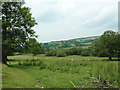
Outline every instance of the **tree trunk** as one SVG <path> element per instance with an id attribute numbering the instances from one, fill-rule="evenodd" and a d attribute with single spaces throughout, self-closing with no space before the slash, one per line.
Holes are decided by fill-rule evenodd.
<path id="1" fill-rule="evenodd" d="M 110 55 L 109 60 L 112 60 L 112 57 Z"/>
<path id="2" fill-rule="evenodd" d="M 5 54 L 8 54 L 4 51 L 6 48 L 7 47 L 5 43 L 5 45 L 3 44 L 2 45 L 2 63 L 3 63 L 7 65 L 7 55 Z M 2 35 L 2 43 L 4 42 L 3 41 L 7 40 L 6 33 L 7 35 L 6 30 L 7 32 L 6 28 L 7 30 L 7 26 L 3 27 L 1 28 L 3 28 Z M 8 17 L 5 18 L 8 19 Z"/>
<path id="3" fill-rule="evenodd" d="M 3 54 L 2 59 L 2 63 L 6 64 L 7 66 L 7 56 L 4 56 Z"/>

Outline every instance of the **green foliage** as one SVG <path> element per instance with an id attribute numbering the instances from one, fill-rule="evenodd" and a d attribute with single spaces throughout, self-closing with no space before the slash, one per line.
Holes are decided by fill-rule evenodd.
<path id="1" fill-rule="evenodd" d="M 27 46 L 27 48 L 28 52 L 32 53 L 34 55 L 40 54 L 41 52 L 41 47 L 42 49 L 41 44 L 42 43 L 39 43 L 35 40 L 37 39 L 31 38 L 30 37 L 29 41 L 26 42 Z"/>
<path id="2" fill-rule="evenodd" d="M 90 56 L 90 52 L 86 50 L 82 52 L 81 55 L 82 56 Z"/>
<path id="3" fill-rule="evenodd" d="M 36 37 L 35 32 L 32 28 L 36 23 L 34 17 L 33 19 L 31 12 L 30 14 L 30 9 L 27 7 L 23 6 L 24 2 L 3 2 L 1 3 L 2 13 L 2 47 L 3 61 L 6 65 L 7 56 L 13 54 L 15 52 L 20 52 L 23 47 L 25 46 L 26 40 L 30 37 Z"/>
<path id="4" fill-rule="evenodd" d="M 92 38 L 92 40 L 90 39 L 91 40 L 87 39 L 87 41 L 86 38 L 82 38 L 85 39 L 85 41 L 82 41 L 85 43 L 89 41 L 92 42 L 90 41 L 94 41 L 92 44 L 91 42 L 92 46 L 92 47 L 83 48 L 81 47 L 74 47 L 62 49 L 60 51 L 60 49 L 56 49 L 48 51 L 46 54 L 48 57 L 48 55 L 51 56 L 59 56 L 57 55 L 62 54 L 61 56 L 75 55 L 88 56 L 94 56 L 105 57 L 109 57 L 110 61 L 112 58 L 112 57 L 116 57 L 120 58 L 120 34 L 117 33 L 113 31 L 110 30 L 106 31 L 105 31 L 98 40 L 96 38 L 95 42 Z M 66 41 L 62 41 L 62 44 L 66 43 L 64 42 Z M 49 43 L 46 44 L 49 45 Z M 61 51 L 62 50 L 62 53 Z"/>
<path id="5" fill-rule="evenodd" d="M 34 60 L 34 56 L 41 53 L 42 47 L 41 46 L 42 44 L 37 42 L 35 38 L 28 38 L 30 39 L 26 42 L 26 46 L 28 47 L 24 48 L 26 51 L 24 52 L 28 52 L 33 54 L 33 58 Z"/>
<path id="6" fill-rule="evenodd" d="M 114 47 L 117 54 L 116 55 L 120 60 L 120 34 L 117 34 L 114 41 L 116 44 L 115 43 Z"/>
<path id="7" fill-rule="evenodd" d="M 64 42 L 64 45 L 63 43 L 61 47 L 64 48 L 71 47 L 71 46 L 70 42 Z"/>
<path id="8" fill-rule="evenodd" d="M 56 51 L 55 50 L 51 50 L 47 52 L 44 54 L 47 56 L 56 56 Z"/>
<path id="9" fill-rule="evenodd" d="M 58 51 L 57 52 L 56 56 L 59 57 L 65 57 L 66 55 L 64 51 L 60 50 Z"/>
<path id="10" fill-rule="evenodd" d="M 81 52 L 84 50 L 80 47 L 71 47 L 73 48 L 63 49 L 54 49 L 49 51 L 44 54 L 47 56 L 59 56 L 60 57 L 68 55 L 81 55 Z"/>
<path id="11" fill-rule="evenodd" d="M 120 46 L 119 43 L 120 41 L 119 36 L 116 32 L 109 30 L 107 31 L 105 31 L 98 40 L 94 42 L 93 47 L 94 53 L 97 53 L 97 56 L 105 56 L 109 57 L 110 61 L 111 60 L 113 56 L 114 58 L 117 54 L 118 55 L 119 50 Z"/>
<path id="12" fill-rule="evenodd" d="M 43 46 L 45 50 L 46 48 L 45 52 L 46 50 L 49 51 L 46 49 L 57 49 L 61 48 L 59 49 L 65 48 L 78 47 L 90 47 L 92 43 L 93 42 L 99 38 L 99 36 L 96 36 L 92 37 L 80 38 L 68 40 L 62 41 L 56 41 L 47 43 L 43 43 Z"/>
<path id="13" fill-rule="evenodd" d="M 80 47 L 71 47 L 73 48 L 66 49 L 65 53 L 68 55 L 81 55 L 81 52 L 84 50 Z"/>

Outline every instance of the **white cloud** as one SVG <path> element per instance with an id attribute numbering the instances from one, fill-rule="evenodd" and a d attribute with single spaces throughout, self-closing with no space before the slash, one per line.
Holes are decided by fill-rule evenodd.
<path id="1" fill-rule="evenodd" d="M 117 27 L 117 10 L 118 0 L 26 0 L 26 6 L 29 6 L 33 15 L 36 19 L 38 23 L 38 26 L 33 27 L 39 36 L 38 40 L 44 42 L 54 40 L 68 39 L 78 37 L 88 36 L 95 35 L 100 35 L 104 31 L 107 29 L 116 29 Z"/>
<path id="2" fill-rule="evenodd" d="M 101 2 L 106 3 L 118 1 L 117 2 L 120 0 L 25 0 L 25 2 L 32 2 L 30 3 L 37 2 L 37 3 L 44 2 L 58 2 L 58 3 L 62 2 L 66 3 L 64 2 L 80 2 L 91 3 L 89 2 L 94 3 L 96 2 L 99 3 Z"/>
<path id="3" fill-rule="evenodd" d="M 67 12 L 66 11 L 71 9 L 74 8 L 75 5 L 72 3 L 64 3 L 61 5 L 61 9 L 63 12 Z"/>

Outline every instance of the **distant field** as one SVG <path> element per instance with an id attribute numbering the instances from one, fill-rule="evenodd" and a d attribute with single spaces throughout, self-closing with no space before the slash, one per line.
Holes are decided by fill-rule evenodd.
<path id="1" fill-rule="evenodd" d="M 68 60 L 72 59 L 77 60 L 104 60 L 109 58 L 107 57 L 99 57 L 85 56 L 75 55 L 63 57 L 50 56 L 46 56 L 43 54 L 39 54 L 41 55 L 37 55 L 33 58 L 36 60 L 37 59 L 44 60 L 42 59 L 47 60 Z M 19 60 L 32 60 L 33 56 L 30 54 L 25 54 L 23 55 L 18 55 L 12 56 L 8 56 L 8 59 Z"/>
<path id="2" fill-rule="evenodd" d="M 25 54 L 27 55 L 22 55 L 10 56 L 8 57 L 10 61 L 8 61 L 8 63 L 9 67 L 5 65 L 3 65 L 3 88 L 43 88 L 41 87 L 48 88 L 74 88 L 74 84 L 76 88 L 95 88 L 100 87 L 98 88 L 105 87 L 118 87 L 118 61 L 105 61 L 109 58 L 104 57 L 98 58 L 100 57 L 84 57 L 75 55 L 71 56 L 63 57 L 48 57 L 43 54 L 44 55 L 38 55 L 34 57 L 35 61 L 32 61 L 32 56 L 29 54 Z"/>
<path id="3" fill-rule="evenodd" d="M 100 36 L 93 36 L 89 37 L 79 38 L 67 40 L 59 41 L 54 41 L 46 43 L 43 43 L 43 47 L 46 48 L 54 49 L 53 48 L 55 49 L 62 48 L 77 47 L 81 47 L 86 48 L 91 46 L 94 41 L 99 39 Z"/>

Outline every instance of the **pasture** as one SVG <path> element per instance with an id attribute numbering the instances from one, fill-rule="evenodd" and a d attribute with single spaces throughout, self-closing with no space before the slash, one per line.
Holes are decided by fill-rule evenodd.
<path id="1" fill-rule="evenodd" d="M 3 72 L 3 78 L 2 82 L 3 88 L 47 88 L 114 88 L 112 87 L 117 88 L 119 83 L 118 82 L 119 78 L 118 65 L 118 61 L 107 61 L 108 58 L 104 57 L 92 57 L 90 56 L 86 57 L 75 55 L 63 57 L 56 57 L 54 56 L 50 57 L 40 54 L 42 55 L 37 55 L 34 57 L 34 61 L 32 58 L 32 55 L 28 54 L 24 55 L 20 55 L 10 56 L 8 57 L 9 61 L 7 62 L 9 66 L 4 65 L 2 66 Z"/>

